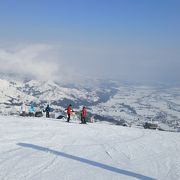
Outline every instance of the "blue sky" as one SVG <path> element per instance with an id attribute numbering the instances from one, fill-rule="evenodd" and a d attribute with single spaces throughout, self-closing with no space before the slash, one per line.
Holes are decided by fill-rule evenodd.
<path id="1" fill-rule="evenodd" d="M 180 0 L 25 0 L 0 0 L 0 36 L 1 42 L 0 46 L 7 54 L 8 44 L 11 48 L 24 44 L 37 47 L 37 44 L 44 44 L 52 46 L 50 54 L 54 57 L 53 63 L 63 67 L 70 66 L 72 70 L 72 74 L 78 71 L 82 76 L 86 76 L 104 78 L 115 78 L 129 81 L 150 82 L 156 81 L 166 83 L 175 83 L 180 81 L 180 74 L 179 70 L 180 66 Z M 67 72 L 64 71 L 65 74 L 70 72 L 67 67 Z M 40 53 L 46 53 L 46 47 L 45 50 Z M 45 61 L 47 62 L 53 61 L 51 59 Z M 45 56 L 42 54 L 38 58 Z M 2 58 L 0 55 L 0 62 Z"/>

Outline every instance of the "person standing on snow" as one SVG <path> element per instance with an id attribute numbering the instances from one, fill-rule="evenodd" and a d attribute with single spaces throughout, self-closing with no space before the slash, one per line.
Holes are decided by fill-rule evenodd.
<path id="1" fill-rule="evenodd" d="M 47 119 L 48 118 L 51 116 L 49 116 L 50 108 L 49 103 L 45 109 Z"/>
<path id="2" fill-rule="evenodd" d="M 71 113 L 73 110 L 71 109 L 72 105 L 70 104 L 69 104 L 66 110 L 67 110 L 67 121 L 65 122 L 69 122 L 70 121 Z"/>
<path id="3" fill-rule="evenodd" d="M 21 108 L 21 114 L 19 115 L 23 116 L 26 116 L 26 112 L 27 110 L 25 102 L 23 102 Z"/>
<path id="4" fill-rule="evenodd" d="M 84 106 L 81 112 L 81 122 L 84 124 L 86 124 L 86 120 L 87 112 L 86 107 Z"/>
<path id="5" fill-rule="evenodd" d="M 34 106 L 32 103 L 29 108 L 29 116 L 34 116 L 35 115 L 35 111 Z"/>

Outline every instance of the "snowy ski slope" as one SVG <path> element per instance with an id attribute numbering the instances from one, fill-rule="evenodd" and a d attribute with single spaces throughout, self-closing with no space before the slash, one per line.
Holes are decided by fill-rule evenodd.
<path id="1" fill-rule="evenodd" d="M 81 179 L 86 180 L 114 180 L 139 179 L 150 180 L 154 179 L 167 180 L 176 180 L 180 179 L 180 134 L 167 132 L 140 129 L 136 128 L 131 128 L 99 123 L 89 123 L 86 125 L 81 124 L 77 121 L 72 121 L 71 123 L 67 123 L 63 120 L 39 118 L 28 118 L 8 116 L 0 116 L 0 180 L 77 180 Z"/>

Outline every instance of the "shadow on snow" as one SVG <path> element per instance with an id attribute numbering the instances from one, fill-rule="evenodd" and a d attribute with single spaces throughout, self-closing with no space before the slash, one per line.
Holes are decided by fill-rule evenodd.
<path id="1" fill-rule="evenodd" d="M 154 180 L 156 179 L 147 176 L 136 173 L 129 171 L 121 169 L 111 166 L 105 164 L 90 160 L 76 156 L 72 155 L 62 152 L 54 150 L 40 146 L 32 144 L 24 143 L 17 143 L 17 145 L 22 147 L 34 149 L 40 151 L 42 151 L 47 153 L 51 153 L 55 155 L 64 157 L 70 159 L 78 161 L 92 166 L 100 168 L 113 172 L 128 176 L 129 176 L 143 180 Z"/>

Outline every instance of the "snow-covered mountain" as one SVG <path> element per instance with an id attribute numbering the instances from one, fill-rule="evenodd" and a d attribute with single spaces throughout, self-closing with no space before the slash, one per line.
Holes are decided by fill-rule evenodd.
<path id="1" fill-rule="evenodd" d="M 14 80 L 0 79 L 0 112 L 3 114 L 18 114 L 21 106 L 24 101 L 28 105 L 31 103 L 33 103 L 37 109 L 42 109 L 48 104 L 57 112 L 67 107 L 70 102 L 76 110 L 78 108 L 85 105 L 89 107 L 98 103 L 107 101 L 114 93 L 114 87 L 109 87 L 111 88 L 106 89 L 100 85 L 100 87 L 95 87 L 93 88 L 89 86 L 83 87 L 79 85 L 78 86 L 72 85 L 60 85 L 54 82 L 50 81 L 39 81 L 35 80 L 25 81 Z"/>
<path id="2" fill-rule="evenodd" d="M 94 118 L 98 120 L 109 121 L 116 123 L 123 120 L 132 125 L 142 126 L 145 121 L 157 121 L 162 124 L 167 126 L 170 130 L 175 129 L 180 125 L 180 87 L 158 87 L 135 85 L 127 85 L 112 81 L 105 81 L 99 80 L 93 81 L 89 80 L 83 85 L 78 84 L 64 85 L 49 81 L 45 82 L 45 81 L 30 80 L 26 81 L 5 78 L 0 80 L 0 112 L 3 114 L 18 114 L 23 101 L 28 105 L 32 102 L 35 106 L 37 110 L 42 110 L 48 103 L 52 107 L 55 113 L 61 113 L 67 106 L 70 102 L 72 104 L 74 109 L 79 110 L 83 105 L 87 106 L 90 116 L 94 115 Z"/>
<path id="3" fill-rule="evenodd" d="M 112 97 L 105 103 L 100 103 L 96 106 L 92 108 L 94 113 L 98 113 L 103 116 L 107 117 L 112 117 L 115 119 L 123 119 L 133 124 L 140 125 L 146 121 L 155 121 L 159 122 L 162 126 L 167 125 L 169 129 L 177 128 L 180 124 L 180 88 L 166 87 L 159 87 L 137 86 L 120 86 L 117 90 L 116 94 Z"/>

